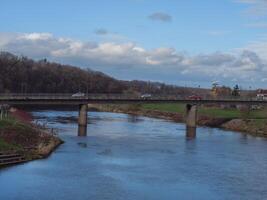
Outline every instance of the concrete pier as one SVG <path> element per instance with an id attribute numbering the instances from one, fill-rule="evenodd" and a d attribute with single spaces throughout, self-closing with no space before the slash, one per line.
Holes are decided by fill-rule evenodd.
<path id="1" fill-rule="evenodd" d="M 196 136 L 197 119 L 197 105 L 195 105 L 187 104 L 186 107 L 186 136 L 189 138 L 195 138 Z"/>
<path id="2" fill-rule="evenodd" d="M 78 125 L 78 136 L 87 136 L 87 104 L 81 104 L 83 105 L 79 105 L 79 110 Z"/>

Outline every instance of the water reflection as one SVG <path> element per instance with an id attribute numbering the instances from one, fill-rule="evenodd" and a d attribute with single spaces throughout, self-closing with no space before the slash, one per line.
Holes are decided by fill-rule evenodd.
<path id="1" fill-rule="evenodd" d="M 127 115 L 127 118 L 128 122 L 134 123 L 138 123 L 136 122 L 140 121 L 139 116 L 135 115 L 130 114 L 132 115 Z"/>
<path id="2" fill-rule="evenodd" d="M 83 137 L 87 136 L 87 126 L 83 126 L 79 125 L 78 130 L 78 136 Z"/>
<path id="3" fill-rule="evenodd" d="M 196 127 L 191 127 L 187 126 L 186 129 L 186 138 L 189 140 L 195 139 L 196 137 L 196 129 L 197 131 Z"/>
<path id="4" fill-rule="evenodd" d="M 42 122 L 48 121 L 51 128 L 59 128 L 59 135 L 66 141 L 48 159 L 35 161 L 5 169 L 0 171 L 0 200 L 45 200 L 49 199 L 80 200 L 92 199 L 97 200 L 107 199 L 112 200 L 130 200 L 143 199 L 150 200 L 203 199 L 207 200 L 212 199 L 266 199 L 267 193 L 267 159 L 266 155 L 267 149 L 267 141 L 262 139 L 231 132 L 201 127 L 197 129 L 198 133 L 196 140 L 196 129 L 190 129 L 186 132 L 184 124 L 178 124 L 163 120 L 119 114 L 107 113 L 90 113 L 91 123 L 88 127 L 88 137 L 77 137 L 77 122 L 64 123 L 59 122 L 53 123 L 50 117 L 77 116 L 77 112 L 41 112 L 33 114 L 40 116 Z"/>
<path id="5" fill-rule="evenodd" d="M 82 148 L 87 148 L 87 143 L 81 142 L 76 143 L 79 145 L 77 146 L 80 146 Z"/>
<path id="6" fill-rule="evenodd" d="M 190 138 L 186 137 L 185 146 L 185 153 L 186 155 L 191 154 L 195 154 L 197 151 L 197 140 L 193 139 L 195 138 Z"/>

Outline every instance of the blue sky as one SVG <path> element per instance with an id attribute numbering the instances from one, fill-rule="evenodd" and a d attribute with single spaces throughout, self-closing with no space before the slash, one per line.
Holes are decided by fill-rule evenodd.
<path id="1" fill-rule="evenodd" d="M 267 1 L 263 0 L 178 0 L 116 0 L 112 1 L 102 0 L 79 0 L 75 1 L 51 0 L 42 1 L 32 0 L 23 1 L 19 0 L 1 0 L 0 25 L 0 50 L 4 50 L 38 59 L 45 57 L 51 60 L 99 70 L 121 79 L 140 79 L 160 81 L 176 84 L 193 86 L 198 85 L 209 86 L 212 81 L 217 80 L 226 85 L 231 85 L 237 82 L 246 87 L 253 85 L 260 87 L 264 86 L 267 80 L 266 58 L 267 54 L 265 50 L 267 34 Z"/>

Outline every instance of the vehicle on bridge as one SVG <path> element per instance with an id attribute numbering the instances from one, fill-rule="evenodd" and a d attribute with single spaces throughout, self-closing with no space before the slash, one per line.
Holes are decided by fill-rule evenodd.
<path id="1" fill-rule="evenodd" d="M 190 100 L 202 100 L 202 97 L 197 95 L 192 95 L 190 96 L 189 96 L 185 99 Z"/>
<path id="2" fill-rule="evenodd" d="M 141 97 L 143 99 L 149 99 L 153 96 L 150 94 L 142 94 Z"/>
<path id="3" fill-rule="evenodd" d="M 80 92 L 76 93 L 70 96 L 73 97 L 85 97 L 85 94 Z"/>

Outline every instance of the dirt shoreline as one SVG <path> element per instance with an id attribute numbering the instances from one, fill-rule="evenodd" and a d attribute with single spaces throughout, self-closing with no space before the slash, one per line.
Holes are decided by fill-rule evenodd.
<path id="1" fill-rule="evenodd" d="M 60 138 L 56 136 L 46 132 L 41 133 L 43 134 L 47 134 L 46 138 L 47 137 L 49 138 L 48 141 L 44 140 L 40 143 L 37 146 L 33 151 L 34 155 L 36 155 L 37 156 L 33 159 L 41 159 L 49 157 L 51 153 L 53 153 L 60 145 L 64 143 Z"/>
<path id="2" fill-rule="evenodd" d="M 214 118 L 206 116 L 198 116 L 197 124 L 200 126 L 204 126 L 208 127 L 219 128 L 226 130 L 244 133 L 242 134 L 247 134 L 258 137 L 262 137 L 267 138 L 267 123 L 263 126 L 258 126 L 258 120 L 254 119 L 242 119 L 220 118 Z M 169 120 L 180 123 L 184 123 L 184 116 L 180 113 L 170 112 L 166 112 L 154 110 L 147 110 L 143 109 L 133 110 L 122 107 L 115 105 L 97 105 L 89 105 L 89 109 L 96 111 L 107 112 L 121 113 L 128 114 L 144 116 L 149 117 Z M 267 120 L 265 119 L 261 119 L 263 120 Z"/>

